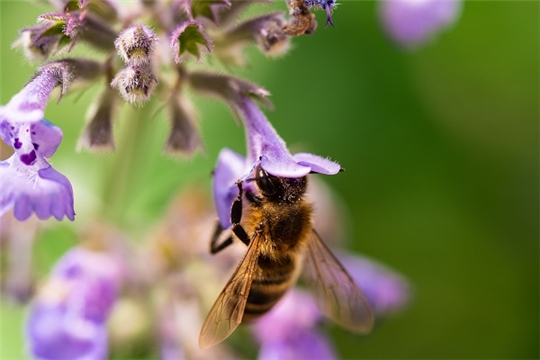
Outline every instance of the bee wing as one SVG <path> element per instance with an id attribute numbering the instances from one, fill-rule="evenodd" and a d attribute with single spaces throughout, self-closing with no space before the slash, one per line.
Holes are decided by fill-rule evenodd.
<path id="1" fill-rule="evenodd" d="M 374 320 L 372 309 L 367 299 L 344 267 L 320 238 L 314 228 L 307 246 L 304 263 L 304 274 L 307 278 L 308 282 L 315 294 L 318 306 L 322 313 L 343 327 L 359 333 L 366 333 L 371 330 Z"/>
<path id="2" fill-rule="evenodd" d="M 261 237 L 257 235 L 252 238 L 248 251 L 212 307 L 203 325 L 199 339 L 199 346 L 203 349 L 213 346 L 227 338 L 238 326 L 242 320 L 246 303 L 249 293 L 257 264 L 257 260 L 259 253 L 259 244 Z"/>

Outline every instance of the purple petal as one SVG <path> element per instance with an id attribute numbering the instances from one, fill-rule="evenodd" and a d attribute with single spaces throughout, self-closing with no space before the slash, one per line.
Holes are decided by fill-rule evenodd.
<path id="1" fill-rule="evenodd" d="M 307 166 L 311 168 L 311 172 L 313 172 L 328 175 L 334 175 L 338 173 L 341 169 L 340 165 L 328 159 L 315 155 L 307 153 L 298 153 L 293 155 L 293 159 L 300 165 Z"/>
<path id="2" fill-rule="evenodd" d="M 384 0 L 380 5 L 382 21 L 386 31 L 390 37 L 400 44 L 406 46 L 412 46 L 421 44 L 429 40 L 439 31 L 451 25 L 457 18 L 460 12 L 461 6 L 461 0 Z"/>
<path id="3" fill-rule="evenodd" d="M 275 176 L 291 178 L 299 178 L 308 174 L 311 170 L 309 167 L 298 165 L 288 151 L 284 142 L 279 136 L 261 111 L 249 97 L 243 96 L 238 102 L 237 106 L 239 111 L 242 115 L 245 122 L 248 146 L 248 163 L 253 163 L 260 159 L 262 168 L 269 173 Z"/>
<path id="4" fill-rule="evenodd" d="M 41 160 L 38 165 L 27 167 L 16 162 L 17 154 L 15 154 L 6 161 L 0 162 L 0 179 L 2 179 L 2 188 L 0 191 L 0 216 L 14 206 L 14 214 L 17 219 L 21 221 L 25 220 L 34 212 L 42 220 L 53 216 L 60 221 L 64 216 L 73 221 L 75 216 L 73 205 L 73 193 L 71 185 L 69 181 L 66 177 L 55 170 L 45 160 Z"/>
<path id="5" fill-rule="evenodd" d="M 62 140 L 63 134 L 61 129 L 48 121 L 44 119 L 40 121 L 30 125 L 30 129 L 32 136 L 32 142 L 34 146 L 35 150 L 43 156 L 47 158 L 51 157 L 56 151 Z"/>
<path id="6" fill-rule="evenodd" d="M 107 355 L 107 332 L 106 321 L 117 295 L 120 282 L 120 268 L 116 261 L 107 254 L 91 251 L 81 248 L 75 248 L 66 253 L 57 263 L 49 279 L 43 286 L 31 307 L 26 329 L 29 350 L 33 357 L 44 359 L 105 359 Z"/>
<path id="7" fill-rule="evenodd" d="M 35 358 L 51 360 L 58 360 L 85 359 L 92 360 L 105 359 L 107 356 L 107 328 L 105 323 L 96 323 L 82 319 L 70 319 L 66 308 L 43 305 L 38 305 L 31 309 L 27 323 L 27 337 L 29 345 L 29 351 Z"/>
<path id="8" fill-rule="evenodd" d="M 322 316 L 311 294 L 298 289 L 293 289 L 284 295 L 284 296 L 269 312 L 253 323 L 252 330 L 259 342 L 276 342 L 283 341 L 299 332 L 315 328 L 316 324 L 321 320 Z"/>
<path id="9" fill-rule="evenodd" d="M 226 148 L 221 150 L 216 167 L 213 174 L 213 192 L 214 200 L 220 223 L 223 229 L 228 229 L 231 225 L 230 212 L 233 201 L 238 195 L 238 188 L 236 183 L 246 172 L 246 162 L 244 157 L 229 149 Z"/>
<path id="10" fill-rule="evenodd" d="M 364 292 L 372 306 L 376 314 L 381 315 L 401 309 L 407 305 L 411 297 L 410 290 L 410 285 L 407 280 L 396 272 L 374 261 L 364 257 L 351 255 L 340 254 L 340 259 L 358 285 Z"/>
<path id="11" fill-rule="evenodd" d="M 7 105 L 3 106 L 0 110 L 0 121 L 6 120 L 13 123 L 22 122 L 36 122 L 42 120 L 44 116 L 44 111 L 51 93 L 58 82 L 57 78 L 53 73 L 43 72 L 28 83 L 25 86 L 20 92 L 13 96 Z"/>
<path id="12" fill-rule="evenodd" d="M 322 335 L 314 331 L 301 331 L 287 338 L 277 341 L 262 342 L 257 359 L 260 360 L 273 360 L 277 359 L 284 360 L 312 359 L 323 360 L 327 360 L 338 359 L 328 339 Z"/>

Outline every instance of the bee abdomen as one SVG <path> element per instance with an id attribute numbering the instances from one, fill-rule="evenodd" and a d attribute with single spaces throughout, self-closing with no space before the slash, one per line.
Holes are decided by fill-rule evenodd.
<path id="1" fill-rule="evenodd" d="M 291 286 L 295 279 L 295 264 L 293 260 L 288 257 L 277 263 L 268 260 L 268 258 L 262 257 L 259 260 L 259 272 L 253 280 L 244 312 L 244 320 L 254 319 L 262 315 L 271 309 Z"/>

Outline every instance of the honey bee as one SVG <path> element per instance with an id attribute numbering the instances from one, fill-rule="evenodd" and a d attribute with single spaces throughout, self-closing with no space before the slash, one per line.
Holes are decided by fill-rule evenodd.
<path id="1" fill-rule="evenodd" d="M 317 26 L 317 22 L 315 20 L 315 15 L 311 13 L 310 9 L 305 4 L 304 0 L 289 0 L 288 3 L 290 18 L 288 22 L 284 25 L 282 29 L 284 33 L 290 36 L 299 36 L 305 34 L 311 34 L 315 32 Z"/>
<path id="2" fill-rule="evenodd" d="M 286 178 L 269 175 L 259 164 L 254 171 L 255 177 L 245 181 L 255 181 L 257 193 L 250 189 L 244 191 L 242 181 L 237 182 L 239 193 L 231 208 L 232 234 L 248 246 L 246 254 L 212 307 L 202 327 L 199 342 L 200 348 L 208 348 L 226 339 L 238 326 L 241 322 L 256 319 L 270 310 L 288 290 L 296 283 L 303 265 L 303 271 L 316 296 L 320 310 L 328 317 L 347 329 L 361 333 L 369 333 L 374 320 L 371 308 L 362 292 L 345 269 L 322 241 L 312 226 L 313 207 L 305 198 L 307 186 L 307 177 L 297 178 Z M 223 231 L 219 222 L 211 242 L 211 252 L 215 254 L 233 243 L 233 235 L 218 244 L 218 239 Z M 244 196 L 247 207 L 243 205 Z"/>

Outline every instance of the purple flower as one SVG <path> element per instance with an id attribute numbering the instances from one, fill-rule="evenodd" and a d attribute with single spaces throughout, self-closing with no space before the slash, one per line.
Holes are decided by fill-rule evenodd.
<path id="1" fill-rule="evenodd" d="M 460 14 L 461 4 L 461 0 L 383 0 L 380 8 L 383 26 L 390 37 L 402 46 L 409 47 L 419 45 L 428 41 L 432 38 L 440 31 L 452 25 Z"/>
<path id="2" fill-rule="evenodd" d="M 48 72 L 43 72 L 30 82 L 4 106 L 0 110 L 0 136 L 4 142 L 13 147 L 15 153 L 5 161 L 0 161 L 0 180 L 2 184 L 0 192 L 0 216 L 13 207 L 15 217 L 22 222 L 31 216 L 34 211 L 40 219 L 46 219 L 53 216 L 60 221 L 65 215 L 69 220 L 74 220 L 73 193 L 69 180 L 63 175 L 55 170 L 46 160 L 54 154 L 62 139 L 62 131 L 51 123 L 43 119 L 44 110 L 51 92 L 58 82 L 58 78 Z"/>
<path id="3" fill-rule="evenodd" d="M 254 323 L 252 327 L 253 332 L 260 345 L 258 360 L 285 359 L 317 359 L 321 360 L 337 358 L 329 341 L 318 329 L 317 324 L 322 320 L 322 316 L 310 294 L 294 288 L 286 294 L 271 311 Z"/>
<path id="4" fill-rule="evenodd" d="M 357 284 L 363 291 L 377 316 L 394 312 L 406 306 L 411 298 L 410 285 L 406 279 L 398 273 L 375 261 L 362 256 L 347 254 L 339 254 L 340 260 Z"/>
<path id="5" fill-rule="evenodd" d="M 277 303 L 275 307 L 253 324 L 252 330 L 260 346 L 258 359 L 333 359 L 337 358 L 329 341 L 320 331 L 318 325 L 323 321 L 323 316 L 311 294 L 295 288 L 290 291 Z M 340 254 L 340 258 L 347 269 L 357 284 L 364 292 L 378 317 L 397 310 L 406 305 L 410 299 L 409 284 L 402 276 L 380 264 L 366 258 L 349 254 Z"/>
<path id="6" fill-rule="evenodd" d="M 33 357 L 40 359 L 105 359 L 108 351 L 106 321 L 117 296 L 121 276 L 119 267 L 115 261 L 108 255 L 80 248 L 76 248 L 71 250 L 60 259 L 49 278 L 32 304 L 27 321 L 26 331 L 29 351 Z"/>
<path id="7" fill-rule="evenodd" d="M 260 110 L 249 96 L 239 96 L 234 110 L 240 114 L 245 124 L 248 148 L 248 154 L 246 159 L 230 150 L 225 149 L 220 153 L 214 175 L 213 190 L 216 207 L 222 228 L 227 228 L 231 225 L 230 220 L 230 209 L 232 202 L 238 193 L 236 181 L 240 179 L 247 179 L 258 164 L 269 174 L 280 177 L 293 178 L 299 178 L 311 173 L 319 173 L 329 175 L 337 174 L 341 169 L 340 165 L 323 157 L 307 153 L 298 153 L 292 156 L 287 149 L 285 143 L 279 136 Z M 247 182 L 246 187 L 251 186 Z"/>

